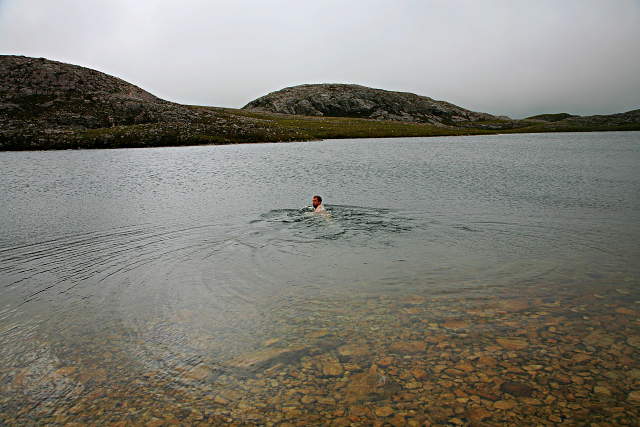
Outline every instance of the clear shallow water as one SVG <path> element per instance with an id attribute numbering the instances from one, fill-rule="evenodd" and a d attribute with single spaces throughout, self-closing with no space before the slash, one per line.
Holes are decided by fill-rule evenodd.
<path id="1" fill-rule="evenodd" d="M 125 382 L 152 368 L 170 375 L 200 364 L 218 367 L 284 333 L 288 324 L 305 320 L 305 330 L 324 327 L 337 310 L 357 310 L 366 298 L 402 298 L 412 295 L 496 295 L 506 289 L 542 289 L 551 296 L 558 289 L 638 283 L 640 264 L 640 132 L 325 141 L 309 143 L 113 150 L 0 153 L 0 382 L 5 412 L 19 411 L 24 394 L 55 407 L 64 399 L 89 393 L 89 385 L 78 392 L 70 384 L 57 388 L 43 379 L 61 367 L 107 369 L 109 377 Z M 320 216 L 304 211 L 313 194 L 322 194 L 331 215 Z M 31 379 L 17 389 L 10 387 L 27 367 Z"/>

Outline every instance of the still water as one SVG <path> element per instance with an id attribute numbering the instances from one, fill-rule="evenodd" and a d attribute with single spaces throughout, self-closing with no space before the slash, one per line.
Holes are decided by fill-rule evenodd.
<path id="1" fill-rule="evenodd" d="M 392 343 L 403 333 L 394 322 L 406 315 L 420 315 L 419 324 L 434 327 L 469 302 L 532 295 L 526 306 L 558 303 L 561 294 L 569 301 L 591 291 L 611 307 L 634 306 L 640 271 L 640 132 L 478 136 L 435 138 L 336 140 L 302 143 L 108 150 L 0 153 L 0 408 L 6 423 L 127 422 L 232 422 L 260 423 L 305 420 L 309 423 L 361 416 L 345 402 L 364 404 L 372 418 L 389 417 L 372 406 L 382 402 L 407 423 L 422 412 L 395 405 L 398 390 L 388 390 L 375 397 L 348 400 L 348 388 L 330 388 L 385 365 L 372 361 L 403 350 Z M 309 382 L 311 376 L 322 382 L 312 402 L 286 393 Z M 369 358 L 354 359 L 339 348 L 368 340 Z M 321 194 L 330 215 L 322 216 L 306 211 L 312 195 Z M 299 384 L 282 382 L 281 366 L 308 374 Z M 475 401 L 463 413 L 452 408 L 452 415 L 467 423 Z M 223 389 L 247 389 L 247 395 L 220 394 Z M 639 363 L 632 345 L 626 367 Z M 331 409 L 318 410 L 320 392 Z M 428 387 L 423 383 L 415 395 L 426 396 Z M 397 379 L 400 389 L 413 390 Z M 127 401 L 139 402 L 127 409 Z"/>

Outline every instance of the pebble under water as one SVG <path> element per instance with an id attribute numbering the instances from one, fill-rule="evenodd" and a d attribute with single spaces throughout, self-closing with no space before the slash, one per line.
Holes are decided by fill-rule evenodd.
<path id="1" fill-rule="evenodd" d="M 640 174 L 640 132 L 327 141 L 307 143 L 79 151 L 0 153 L 0 425 L 326 425 L 634 425 L 640 417 Z M 313 214 L 307 206 L 313 193 L 324 195 L 328 215 Z"/>

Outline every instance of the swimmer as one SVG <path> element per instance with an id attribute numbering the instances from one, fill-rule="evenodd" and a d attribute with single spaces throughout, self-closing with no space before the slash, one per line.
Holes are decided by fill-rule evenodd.
<path id="1" fill-rule="evenodd" d="M 326 213 L 326 211 L 323 205 L 322 204 L 322 197 L 318 195 L 314 195 L 312 199 L 312 204 L 315 213 Z"/>

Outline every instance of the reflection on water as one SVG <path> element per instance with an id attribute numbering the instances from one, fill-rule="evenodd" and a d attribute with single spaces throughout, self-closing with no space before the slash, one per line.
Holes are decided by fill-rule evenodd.
<path id="1" fill-rule="evenodd" d="M 490 137 L 376 141 L 331 141 L 307 144 L 2 154 L 0 273 L 0 424 L 109 424 L 283 423 L 357 425 L 388 422 L 393 425 L 454 424 L 634 423 L 640 413 L 640 297 L 638 285 L 640 182 L 635 170 L 640 151 L 637 133 L 587 135 Z M 328 215 L 318 215 L 298 206 L 319 188 L 327 201 Z M 321 178 L 304 172 L 319 164 L 328 172 Z"/>

